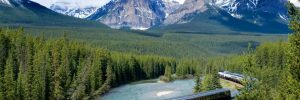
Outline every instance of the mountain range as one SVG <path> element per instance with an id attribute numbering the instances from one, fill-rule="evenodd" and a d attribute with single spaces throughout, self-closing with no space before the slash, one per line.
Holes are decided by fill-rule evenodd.
<path id="1" fill-rule="evenodd" d="M 10 6 L 14 6 L 19 9 L 32 8 L 31 11 L 39 11 L 39 13 L 31 14 L 27 14 L 23 11 L 19 11 L 24 13 L 26 19 L 32 19 L 36 17 L 41 21 L 49 21 L 42 18 L 38 14 L 42 13 L 53 16 L 63 16 L 58 13 L 87 20 L 81 20 L 79 22 L 88 20 L 92 21 L 100 22 L 112 28 L 120 29 L 122 28 L 126 28 L 142 30 L 174 32 L 197 32 L 208 33 L 212 32 L 219 33 L 247 32 L 264 33 L 288 33 L 289 31 L 287 26 L 288 20 L 288 16 L 286 6 L 287 0 L 112 0 L 102 6 L 98 5 L 88 6 L 80 6 L 77 2 L 77 4 L 66 2 L 56 2 L 47 8 L 40 5 L 39 4 L 29 0 L 1 0 L 0 5 L 6 5 L 4 9 L 13 8 Z M 1 11 L 5 17 L 7 17 L 6 13 L 11 14 L 14 12 Z M 19 6 L 15 6 L 16 2 L 22 2 L 23 7 Z M 68 19 L 74 19 L 79 20 L 79 19 L 64 16 L 63 20 Z M 60 20 L 54 17 L 48 19 L 55 20 Z M 97 2 L 97 0 L 93 0 L 93 2 Z M 35 17 L 31 17 L 31 15 L 35 15 Z M 9 20 L 5 21 L 9 23 Z M 64 20 L 59 22 L 65 22 Z"/>
<path id="2" fill-rule="evenodd" d="M 287 2 L 286 0 L 226 0 L 190 0 L 185 2 L 183 6 L 173 13 L 164 22 L 161 26 L 154 28 L 160 30 L 178 32 L 201 32 L 212 33 L 210 32 L 219 33 L 245 32 L 266 33 L 285 33 L 289 32 L 287 25 L 288 21 L 288 17 L 287 10 L 285 6 Z"/>
<path id="3" fill-rule="evenodd" d="M 29 26 L 46 26 L 59 27 L 63 26 L 72 27 L 90 27 L 107 28 L 107 26 L 93 21 L 84 20 L 72 17 L 57 13 L 35 2 L 28 0 L 1 0 L 0 3 L 0 25 L 3 26 L 22 26 L 26 27 Z"/>
<path id="4" fill-rule="evenodd" d="M 183 3 L 173 0 L 112 0 L 104 6 L 99 8 L 88 16 L 86 19 L 100 22 L 117 29 L 123 28 L 127 28 L 143 30 L 149 29 L 152 30 L 165 30 L 191 32 L 251 32 L 274 33 L 274 32 L 283 33 L 290 32 L 287 26 L 288 18 L 287 11 L 285 6 L 288 0 L 187 0 Z M 71 14 L 65 13 L 69 16 Z M 214 30 L 217 28 L 219 30 Z M 56 11 L 55 9 L 52 10 Z"/>
<path id="5" fill-rule="evenodd" d="M 111 2 L 99 9 L 93 14 L 86 19 L 99 21 L 113 28 L 121 28 L 128 27 L 132 29 L 147 29 L 153 26 L 154 26 L 158 25 L 162 23 L 169 13 L 171 13 L 176 10 L 175 9 L 179 7 L 180 4 L 178 2 L 167 0 L 113 0 Z"/>

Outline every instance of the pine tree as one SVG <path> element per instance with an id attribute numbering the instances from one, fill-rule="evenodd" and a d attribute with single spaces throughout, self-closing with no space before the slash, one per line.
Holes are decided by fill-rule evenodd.
<path id="1" fill-rule="evenodd" d="M 201 92 L 200 86 L 201 88 L 201 83 L 199 75 L 195 75 L 195 79 L 194 80 L 196 84 L 195 83 L 194 89 L 194 93 L 196 93 Z"/>
<path id="2" fill-rule="evenodd" d="M 53 88 L 49 88 L 54 90 L 50 90 L 50 93 L 51 91 L 55 99 L 62 99 L 67 97 L 68 91 L 72 82 L 71 82 L 74 77 L 71 75 L 75 75 L 73 74 L 74 72 L 72 68 L 72 71 L 73 73 L 71 73 L 71 67 L 70 69 L 71 62 L 70 57 L 71 59 L 70 53 L 70 49 L 68 40 L 65 38 L 63 39 L 62 39 L 55 41 L 54 42 L 51 48 L 51 62 L 52 68 L 49 70 L 53 72 L 48 74 L 53 74 L 53 76 L 50 76 L 50 79 L 53 78 Z"/>
<path id="3" fill-rule="evenodd" d="M 183 61 L 182 62 L 181 60 L 176 68 L 176 75 L 179 76 L 183 76 L 184 74 L 184 65 Z"/>
<path id="4" fill-rule="evenodd" d="M 10 53 L 6 63 L 5 69 L 4 73 L 5 72 L 4 78 L 5 92 L 5 98 L 9 100 L 17 99 L 16 98 L 16 83 L 14 79 L 14 70 L 13 70 L 15 65 L 13 55 L 14 54 Z"/>
<path id="5" fill-rule="evenodd" d="M 288 12 L 291 18 L 290 19 L 290 23 L 289 28 L 294 31 L 293 32 L 289 37 L 289 41 L 288 56 L 287 61 L 288 73 L 286 73 L 286 76 L 282 85 L 284 88 L 282 89 L 282 93 L 285 94 L 286 99 L 298 99 L 300 98 L 299 93 L 300 95 L 300 13 L 298 9 L 291 3 L 289 3 L 288 6 L 289 7 Z"/>
<path id="6" fill-rule="evenodd" d="M 91 83 L 92 91 L 95 91 L 101 86 L 103 82 L 102 81 L 102 76 L 103 78 L 102 73 L 103 75 L 101 63 L 100 60 L 101 62 L 100 56 L 101 58 L 101 54 L 102 52 L 98 50 L 96 50 L 95 53 L 95 55 L 93 55 L 93 59 L 92 68 L 91 72 L 92 70 L 90 77 L 91 75 Z"/>
<path id="7" fill-rule="evenodd" d="M 14 49 L 14 56 L 16 57 L 17 65 L 16 64 L 14 71 L 16 80 L 16 84 L 17 92 L 16 90 L 17 99 L 20 99 L 18 100 L 25 98 L 24 88 L 25 84 L 24 78 L 26 77 L 25 72 L 26 74 L 26 63 L 27 65 L 26 58 L 27 55 L 26 50 L 26 38 L 23 34 L 25 29 L 21 28 L 16 32 L 15 37 L 12 37 L 13 41 Z"/>
<path id="8" fill-rule="evenodd" d="M 24 83 L 23 74 L 24 73 L 20 72 L 18 73 L 18 77 L 16 85 L 17 91 L 16 90 L 17 99 L 19 100 L 23 99 L 25 95 L 23 94 L 25 94 L 24 91 L 24 84 L 23 86 Z M 20 71 L 22 71 L 21 69 Z"/>
<path id="9" fill-rule="evenodd" d="M 94 97 L 96 95 L 100 95 L 104 93 L 110 89 L 111 88 L 111 84 L 113 80 L 114 74 L 112 69 L 111 64 L 108 64 L 107 68 L 106 69 L 106 76 L 105 74 L 106 78 L 106 79 L 102 86 L 94 93 Z"/>
<path id="10" fill-rule="evenodd" d="M 300 81 L 300 13 L 296 7 L 292 4 L 290 2 L 289 6 L 289 10 L 288 11 L 291 17 L 290 22 L 290 26 L 289 26 L 294 32 L 289 37 L 289 47 L 290 45 L 289 51 L 289 55 L 288 64 L 292 77 L 298 81 Z"/>
<path id="11" fill-rule="evenodd" d="M 9 39 L 2 33 L 0 33 L 0 52 L 1 50 L 0 55 L 0 99 L 2 99 L 3 100 L 5 95 L 4 93 L 5 93 L 4 87 L 5 89 L 4 80 L 4 72 L 5 68 L 4 67 L 6 64 L 5 65 L 6 61 L 7 57 L 8 57 L 10 46 Z"/>
<path id="12" fill-rule="evenodd" d="M 169 64 L 165 67 L 165 71 L 164 76 L 170 79 L 171 81 L 172 79 L 172 69 L 170 65 Z"/>
<path id="13" fill-rule="evenodd" d="M 59 78 L 60 82 L 60 85 L 62 89 L 62 94 L 63 98 L 66 98 L 68 88 L 69 88 L 71 83 L 70 70 L 70 64 L 69 45 L 67 40 L 65 39 L 63 40 L 61 40 L 63 41 L 59 43 L 62 45 L 62 48 L 60 56 L 61 57 L 60 66 L 58 69 L 58 73 L 60 77 L 59 76 L 60 80 Z"/>
<path id="14" fill-rule="evenodd" d="M 52 62 L 56 62 L 54 60 L 55 56 L 54 58 L 52 54 L 52 50 L 51 46 L 52 48 L 51 42 L 48 41 L 47 43 L 46 41 L 43 47 L 43 48 L 45 51 L 45 59 L 46 57 L 45 63 L 45 67 L 46 67 L 43 71 L 45 75 L 46 76 L 42 76 L 45 77 L 45 96 L 46 100 L 51 100 L 55 99 L 54 92 L 54 86 L 55 88 L 54 80 L 54 76 L 55 72 L 54 63 Z"/>
<path id="15" fill-rule="evenodd" d="M 219 78 L 217 74 L 218 71 L 217 70 L 214 66 L 211 66 L 210 70 L 209 68 L 209 73 L 205 75 L 203 80 L 202 81 L 200 88 L 201 91 L 206 91 L 222 88 L 222 86 L 221 86 Z"/>
<path id="16" fill-rule="evenodd" d="M 25 98 L 23 99 L 34 99 L 33 97 L 33 93 L 32 89 L 34 88 L 33 83 L 35 79 L 34 80 L 34 75 L 35 75 L 33 63 L 34 53 L 35 52 L 34 49 L 34 39 L 32 38 L 27 38 L 26 45 L 26 65 L 24 71 L 25 71 L 23 83 L 22 83 L 24 86 L 24 96 Z"/>
<path id="17" fill-rule="evenodd" d="M 53 90 L 53 95 L 55 99 L 61 100 L 61 99 L 65 98 L 64 90 L 64 86 L 63 85 L 65 84 L 61 83 L 66 80 L 63 80 L 64 76 L 63 77 L 64 68 L 60 68 L 63 66 L 65 65 L 62 65 L 61 67 L 62 59 L 63 61 L 62 56 L 60 51 L 61 51 L 63 46 L 60 41 L 62 40 L 57 40 L 56 42 L 55 40 L 53 47 L 50 49 L 52 49 L 51 53 L 52 59 L 52 66 L 54 71 L 53 82 L 53 87 L 54 85 L 52 92 Z"/>
<path id="18" fill-rule="evenodd" d="M 253 52 L 252 45 L 250 42 L 248 45 L 248 49 L 246 54 L 246 58 L 245 62 L 243 66 L 244 67 L 243 70 L 244 73 L 250 74 L 254 71 L 252 69 L 254 65 L 254 62 L 252 62 L 258 59 L 253 59 L 254 57 L 253 56 Z M 261 67 L 260 65 L 259 67 Z"/>
<path id="19" fill-rule="evenodd" d="M 33 75 L 34 80 L 32 84 L 33 85 L 32 94 L 32 99 L 45 99 L 45 87 L 46 81 L 45 83 L 46 73 L 46 62 L 47 62 L 45 57 L 46 53 L 45 51 L 46 51 L 42 46 L 44 42 L 43 41 L 39 39 L 36 44 L 36 52 L 34 56 L 33 65 L 34 77 Z M 42 48 L 44 49 L 41 49 Z"/>
<path id="20" fill-rule="evenodd" d="M 138 71 L 137 73 L 139 65 L 136 59 L 137 58 L 131 57 L 128 63 L 129 64 L 131 77 L 130 76 L 131 80 L 132 81 L 136 81 L 138 78 L 138 74 L 137 76 Z"/>
<path id="21" fill-rule="evenodd" d="M 90 94 L 86 93 L 86 92 L 88 88 L 86 84 L 88 83 L 88 76 L 89 74 L 91 61 L 90 58 L 89 58 L 85 60 L 84 63 L 81 64 L 83 68 L 80 71 L 79 69 L 79 73 L 76 80 L 75 79 L 74 87 L 74 91 L 71 96 L 71 99 L 76 100 L 80 100 L 84 98 Z"/>

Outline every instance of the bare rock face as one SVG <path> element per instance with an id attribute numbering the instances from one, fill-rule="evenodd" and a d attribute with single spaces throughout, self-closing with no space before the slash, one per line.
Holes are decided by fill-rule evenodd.
<path id="1" fill-rule="evenodd" d="M 178 9 L 182 4 L 174 0 L 114 0 L 107 4 L 103 7 L 99 9 L 93 14 L 86 19 L 99 21 L 111 27 L 112 28 L 117 28 L 117 29 L 126 27 L 127 28 L 143 30 L 147 29 L 153 26 L 162 24 L 166 17 L 171 13 Z"/>
<path id="2" fill-rule="evenodd" d="M 165 17 L 164 9 L 164 5 L 162 0 L 114 0 L 109 3 L 103 7 L 99 9 L 98 10 L 97 12 L 88 17 L 88 19 L 92 20 L 96 20 L 101 22 L 113 28 L 118 28 L 129 27 L 132 29 L 147 29 L 162 22 Z"/>
<path id="3" fill-rule="evenodd" d="M 99 9 L 93 14 L 86 19 L 99 21 L 111 27 L 111 28 L 115 28 L 119 29 L 120 28 L 127 27 L 133 29 L 137 29 L 142 30 L 150 28 L 153 26 L 165 24 L 184 23 L 183 17 L 184 17 L 189 14 L 193 14 L 197 12 L 202 12 L 207 10 L 205 2 L 205 0 L 187 0 L 182 4 L 175 0 L 114 0 L 109 3 L 103 7 Z"/>
<path id="4" fill-rule="evenodd" d="M 184 20 L 184 18 L 185 16 L 190 14 L 203 12 L 207 10 L 207 6 L 206 5 L 205 0 L 188 0 L 174 12 L 170 14 L 164 22 L 163 24 L 165 25 L 179 23 L 179 24 L 182 23 L 186 23 L 187 21 L 188 20 Z"/>
<path id="5" fill-rule="evenodd" d="M 198 16 L 203 16 L 224 18 L 229 16 L 239 20 L 236 20 L 241 22 L 246 21 L 258 25 L 262 26 L 267 25 L 273 25 L 274 23 L 285 24 L 287 19 L 287 13 L 285 5 L 288 0 L 187 0 L 183 3 L 180 3 L 176 0 L 112 0 L 111 2 L 100 8 L 94 13 L 86 19 L 95 20 L 103 23 L 113 28 L 125 28 L 138 29 L 142 30 L 150 28 L 154 26 L 161 26 L 175 24 L 182 24 L 190 22 Z"/>
<path id="6" fill-rule="evenodd" d="M 202 12 L 209 10 L 209 12 L 225 12 L 235 18 L 238 19 L 244 20 L 254 24 L 261 25 L 271 23 L 267 20 L 271 18 L 274 20 L 279 20 L 277 21 L 281 23 L 285 23 L 288 18 L 286 7 L 285 4 L 289 1 L 287 0 L 187 0 L 181 7 L 174 12 L 170 14 L 168 18 L 164 21 L 164 25 L 174 24 L 178 24 L 187 23 L 193 19 L 193 17 L 187 15 L 199 15 L 203 14 Z"/>
<path id="7" fill-rule="evenodd" d="M 165 4 L 164 10 L 165 14 L 165 18 L 169 17 L 169 15 L 178 9 L 182 4 L 179 3 L 179 2 L 172 0 L 164 0 L 164 6 Z"/>

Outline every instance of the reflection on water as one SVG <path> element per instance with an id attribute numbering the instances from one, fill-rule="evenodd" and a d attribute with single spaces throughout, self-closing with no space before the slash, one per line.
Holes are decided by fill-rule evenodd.
<path id="1" fill-rule="evenodd" d="M 159 100 L 171 98 L 181 96 L 193 94 L 193 88 L 195 84 L 193 79 L 188 79 L 190 80 L 179 80 L 169 83 L 163 83 L 159 82 L 151 83 L 131 84 L 126 85 L 116 88 L 113 89 L 108 93 L 102 96 L 101 99 L 106 100 Z"/>
<path id="2" fill-rule="evenodd" d="M 162 96 L 167 95 L 173 93 L 175 91 L 162 91 L 160 92 L 159 92 L 155 95 L 159 97 Z"/>

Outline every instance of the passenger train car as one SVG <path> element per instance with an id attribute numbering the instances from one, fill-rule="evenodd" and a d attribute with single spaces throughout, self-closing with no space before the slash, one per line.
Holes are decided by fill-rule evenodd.
<path id="1" fill-rule="evenodd" d="M 225 71 L 221 72 L 218 72 L 219 77 L 223 78 L 224 79 L 232 81 L 237 83 L 242 84 L 242 83 L 245 78 L 245 76 L 241 74 L 229 72 L 230 71 Z"/>

